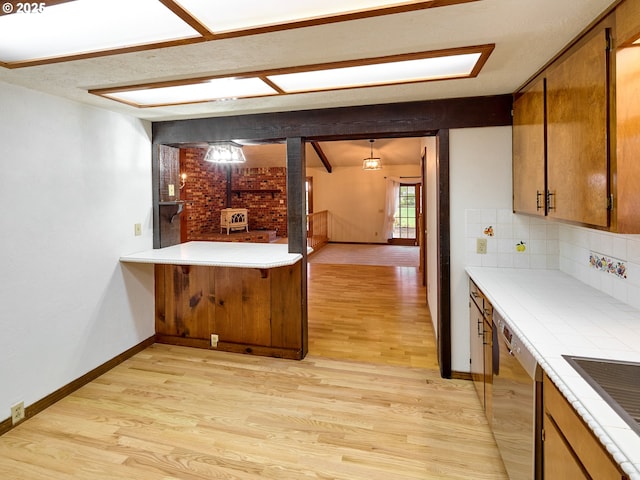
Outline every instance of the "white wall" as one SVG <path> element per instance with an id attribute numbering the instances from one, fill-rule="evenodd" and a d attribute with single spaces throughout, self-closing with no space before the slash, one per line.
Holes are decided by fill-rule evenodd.
<path id="1" fill-rule="evenodd" d="M 382 170 L 374 171 L 363 171 L 361 167 L 335 167 L 330 174 L 323 168 L 308 168 L 306 173 L 313 178 L 313 204 L 315 213 L 326 209 L 329 213 L 329 238 L 330 242 L 386 243 L 383 232 L 386 185 L 385 176 L 420 176 L 420 166 L 418 162 L 414 165 L 384 166 Z"/>
<path id="2" fill-rule="evenodd" d="M 0 179 L 0 204 L 4 207 L 0 219 L 0 250 L 2 257 L 0 294 L 0 421 L 10 417 L 10 406 L 21 400 L 28 406 L 154 334 L 153 289 L 153 266 L 120 266 L 119 255 L 152 248 L 151 133 L 149 123 L 0 82 L 0 158 L 3 173 Z M 134 223 L 142 223 L 143 236 L 134 237 Z"/>
<path id="3" fill-rule="evenodd" d="M 512 144 L 511 139 L 512 131 L 510 127 L 499 127 L 459 129 L 450 131 L 450 240 L 451 287 L 452 371 L 469 372 L 469 358 L 470 352 L 468 298 L 468 278 L 464 270 L 467 262 L 466 251 L 466 227 L 467 209 L 511 209 L 512 201 Z"/>
<path id="4" fill-rule="evenodd" d="M 426 197 L 425 225 L 426 231 L 425 241 L 426 245 L 427 287 L 427 299 L 436 338 L 438 334 L 437 321 L 439 313 L 438 294 L 438 274 L 437 270 L 438 250 L 438 245 L 437 241 L 438 233 L 438 227 L 437 194 L 438 190 L 436 137 L 427 137 L 423 139 L 423 146 L 426 150 L 425 168 L 426 184 L 423 192 Z"/>

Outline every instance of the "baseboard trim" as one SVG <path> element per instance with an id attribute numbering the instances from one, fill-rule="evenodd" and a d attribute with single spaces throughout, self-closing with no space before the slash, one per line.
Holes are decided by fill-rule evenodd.
<path id="1" fill-rule="evenodd" d="M 357 242 L 337 241 L 330 241 L 326 242 L 329 244 L 340 245 L 388 245 L 390 244 L 386 241 L 382 242 Z"/>
<path id="2" fill-rule="evenodd" d="M 452 370 L 451 379 L 463 380 L 467 380 L 471 381 L 472 379 L 471 373 L 467 372 L 463 372 L 453 371 Z"/>
<path id="3" fill-rule="evenodd" d="M 43 398 L 25 408 L 25 420 L 32 417 L 83 386 L 107 372 L 119 364 L 155 343 L 155 335 L 150 337 L 80 377 Z M 0 422 L 0 435 L 6 433 L 24 421 L 24 420 L 13 426 L 10 418 Z"/>

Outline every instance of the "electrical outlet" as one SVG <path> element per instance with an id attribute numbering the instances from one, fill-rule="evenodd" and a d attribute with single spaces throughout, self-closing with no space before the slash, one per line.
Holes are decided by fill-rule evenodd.
<path id="1" fill-rule="evenodd" d="M 136 223 L 135 225 L 134 223 L 134 232 L 135 236 L 141 236 L 142 234 L 142 228 L 140 223 Z"/>
<path id="2" fill-rule="evenodd" d="M 486 254 L 487 252 L 487 239 L 485 238 L 477 238 L 476 253 L 481 254 Z"/>
<path id="3" fill-rule="evenodd" d="M 12 425 L 14 425 L 18 423 L 23 420 L 24 420 L 25 417 L 24 402 L 20 402 L 10 407 L 12 408 L 11 409 L 11 413 Z"/>
<path id="4" fill-rule="evenodd" d="M 217 347 L 218 342 L 219 338 L 217 334 L 211 334 L 211 346 L 215 348 L 216 347 Z"/>

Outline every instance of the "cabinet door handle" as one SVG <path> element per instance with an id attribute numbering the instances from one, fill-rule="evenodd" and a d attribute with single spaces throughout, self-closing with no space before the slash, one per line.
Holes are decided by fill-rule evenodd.
<path id="1" fill-rule="evenodd" d="M 555 201 L 555 193 L 548 190 L 546 195 L 546 199 L 547 207 L 549 211 L 556 210 Z M 552 198 L 554 198 L 554 202 L 551 201 Z"/>
<path id="2" fill-rule="evenodd" d="M 477 323 L 477 332 L 478 336 L 483 335 L 483 322 L 482 320 L 478 320 Z"/>
<path id="3" fill-rule="evenodd" d="M 542 198 L 544 194 L 541 191 L 537 190 L 536 197 L 536 209 L 537 211 L 543 209 L 544 207 L 544 206 L 541 202 L 541 198 Z"/>

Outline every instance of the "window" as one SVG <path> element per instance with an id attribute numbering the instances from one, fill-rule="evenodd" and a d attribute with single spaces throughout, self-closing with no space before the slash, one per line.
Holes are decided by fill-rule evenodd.
<path id="1" fill-rule="evenodd" d="M 397 207 L 395 214 L 392 243 L 396 243 L 412 245 L 416 245 L 418 220 L 420 207 L 420 184 L 400 184 Z"/>

